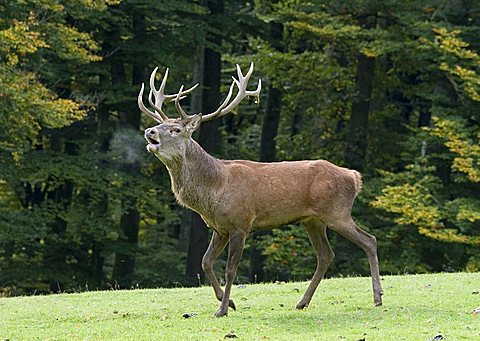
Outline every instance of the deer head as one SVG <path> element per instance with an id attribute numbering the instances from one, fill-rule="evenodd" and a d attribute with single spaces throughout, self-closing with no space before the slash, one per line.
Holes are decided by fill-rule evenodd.
<path id="1" fill-rule="evenodd" d="M 183 84 L 177 94 L 165 95 L 164 91 L 168 75 L 168 68 L 166 71 L 158 91 L 155 86 L 155 76 L 158 68 L 155 68 L 150 77 L 150 90 L 148 98 L 149 103 L 154 110 L 149 110 L 143 103 L 144 84 L 143 83 L 138 96 L 138 105 L 141 110 L 160 124 L 145 130 L 145 137 L 148 143 L 147 150 L 155 155 L 162 161 L 167 163 L 175 157 L 183 155 L 194 131 L 198 129 L 201 123 L 223 116 L 231 112 L 245 97 L 252 96 L 258 99 L 261 89 L 261 81 L 260 79 L 256 90 L 250 91 L 246 89 L 249 80 L 253 72 L 253 64 L 252 62 L 246 76 L 243 75 L 239 65 L 237 65 L 238 80 L 232 77 L 233 81 L 226 97 L 222 104 L 214 112 L 207 114 L 197 113 L 189 116 L 180 105 L 180 101 L 184 98 L 196 88 L 198 83 L 189 89 L 184 90 Z M 163 112 L 162 107 L 164 102 L 175 102 L 176 110 L 180 116 L 179 118 L 170 118 Z M 233 92 L 235 86 L 239 89 L 234 99 L 230 102 Z"/>

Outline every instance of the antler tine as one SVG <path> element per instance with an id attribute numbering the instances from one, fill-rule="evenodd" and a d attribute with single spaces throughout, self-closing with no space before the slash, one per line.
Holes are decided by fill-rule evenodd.
<path id="1" fill-rule="evenodd" d="M 229 113 L 236 107 L 237 107 L 244 98 L 249 96 L 253 96 L 257 97 L 257 102 L 258 102 L 261 89 L 261 80 L 259 80 L 258 85 L 256 90 L 252 91 L 246 90 L 247 85 L 250 78 L 253 72 L 254 64 L 252 62 L 248 71 L 244 77 L 240 67 L 238 64 L 236 65 L 238 77 L 238 80 L 233 77 L 232 76 L 233 82 L 230 88 L 229 94 L 226 99 L 218 109 L 214 112 L 207 115 L 202 116 L 202 122 L 208 121 L 217 117 L 223 116 Z M 227 105 L 233 91 L 233 87 L 235 84 L 238 88 L 238 92 L 234 99 Z"/>
<path id="2" fill-rule="evenodd" d="M 246 96 L 256 97 L 255 103 L 259 103 L 260 98 L 260 94 L 262 86 L 261 79 L 259 79 L 257 87 L 257 89 L 253 91 L 250 91 L 245 89 Z M 248 71 L 244 78 L 245 80 L 245 84 L 248 83 L 249 80 L 253 72 L 253 62 L 252 62 Z"/>
<path id="3" fill-rule="evenodd" d="M 225 99 L 223 103 L 222 103 L 217 111 L 221 112 L 227 105 L 230 100 L 231 97 L 233 93 L 234 84 L 232 83 L 229 89 L 229 91 L 226 98 Z"/>
<path id="4" fill-rule="evenodd" d="M 258 103 L 260 99 L 260 94 L 262 87 L 262 83 L 260 78 L 258 82 L 257 89 L 254 91 L 246 91 L 247 96 L 256 97 L 256 101 L 254 102 Z"/>
<path id="5" fill-rule="evenodd" d="M 236 64 L 237 74 L 238 80 L 241 81 L 244 77 L 240 67 L 239 64 Z M 232 77 L 233 79 L 233 76 Z"/>
<path id="6" fill-rule="evenodd" d="M 153 98 L 155 95 L 155 93 L 151 90 L 150 90 L 148 98 L 149 104 L 158 112 L 159 116 L 161 116 L 163 120 L 164 121 L 168 119 L 168 116 L 164 113 L 162 109 L 161 110 L 162 103 L 160 103 L 160 106 L 155 103 L 159 101 L 156 99 L 154 103 Z M 155 98 L 157 98 L 156 96 Z"/>
<path id="7" fill-rule="evenodd" d="M 169 69 L 167 68 L 158 91 L 155 86 L 155 81 L 156 73 L 159 67 L 156 67 L 151 74 L 150 79 L 150 87 L 151 89 L 149 93 L 148 99 L 151 106 L 156 110 L 163 120 L 163 121 L 168 120 L 168 116 L 163 112 L 162 107 L 165 98 L 164 94 L 164 90 L 168 76 Z M 156 98 L 154 103 L 152 97 Z"/>
<path id="8" fill-rule="evenodd" d="M 151 117 L 156 121 L 160 123 L 161 123 L 164 121 L 162 117 L 160 116 L 155 112 L 153 112 L 146 108 L 143 102 L 144 84 L 143 82 L 138 96 L 137 102 L 139 107 L 141 111 L 145 113 Z"/>
<path id="9" fill-rule="evenodd" d="M 185 96 L 181 97 L 184 85 L 183 84 L 180 88 L 180 89 L 176 96 L 175 101 L 175 106 L 177 111 L 180 115 L 182 119 L 187 119 L 190 117 L 181 107 L 179 101 Z"/>
<path id="10" fill-rule="evenodd" d="M 183 92 L 183 86 L 178 94 L 165 95 L 165 89 L 166 83 L 168 78 L 169 68 L 167 68 L 164 75 L 159 88 L 158 91 L 155 86 L 155 81 L 156 73 L 159 67 L 156 67 L 151 74 L 150 79 L 150 87 L 151 89 L 148 98 L 149 104 L 155 109 L 156 113 L 163 121 L 168 120 L 168 116 L 163 112 L 162 107 L 164 102 L 167 103 L 173 101 L 175 101 L 178 96 L 178 100 L 185 98 L 187 94 L 191 93 L 199 85 L 197 84 L 188 89 Z M 183 118 L 185 118 L 182 113 L 181 114 Z M 184 112 L 184 111 L 180 108 Z"/>
<path id="11" fill-rule="evenodd" d="M 160 86 L 159 90 L 163 95 L 166 84 L 167 78 L 168 78 L 169 68 L 166 68 L 165 73 Z M 151 84 L 153 84 L 153 88 L 155 89 L 154 85 L 155 75 L 153 74 L 152 73 L 153 77 L 151 77 Z M 154 70 L 155 72 L 155 74 L 158 67 Z"/>
<path id="12" fill-rule="evenodd" d="M 253 72 L 254 67 L 254 63 L 252 61 L 249 68 L 249 69 L 245 77 L 245 78 L 249 79 L 251 76 Z"/>
<path id="13" fill-rule="evenodd" d="M 181 92 L 181 95 L 180 100 L 184 99 L 187 96 L 184 96 L 189 94 L 198 87 L 199 83 L 198 83 L 186 90 Z M 175 101 L 178 94 L 174 94 L 170 95 L 165 95 L 166 102 L 168 102 Z"/>

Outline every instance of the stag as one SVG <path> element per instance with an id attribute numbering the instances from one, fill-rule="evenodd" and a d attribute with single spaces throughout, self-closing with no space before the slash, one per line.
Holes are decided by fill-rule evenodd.
<path id="1" fill-rule="evenodd" d="M 158 90 L 155 85 L 156 69 L 151 73 L 148 100 L 153 110 L 148 109 L 143 102 L 144 85 L 142 84 L 138 99 L 139 108 L 160 124 L 145 130 L 145 138 L 148 142 L 147 150 L 163 162 L 168 169 L 173 193 L 180 204 L 197 212 L 213 232 L 210 243 L 202 260 L 202 267 L 213 287 L 216 297 L 221 303 L 214 316 L 220 317 L 227 315 L 229 306 L 236 311 L 235 303 L 230 298 L 232 285 L 248 234 L 253 231 L 271 229 L 295 222 L 303 223 L 317 256 L 316 270 L 306 292 L 296 306 L 298 310 L 308 306 L 317 287 L 334 257 L 326 232 L 327 227 L 348 239 L 363 249 L 368 258 L 372 279 L 374 306 L 382 305 L 382 293 L 377 255 L 376 238 L 358 227 L 351 216 L 352 204 L 362 185 L 361 175 L 357 171 L 337 166 L 325 160 L 313 160 L 265 163 L 242 160 L 221 160 L 210 155 L 192 138 L 192 134 L 202 123 L 229 114 L 246 97 L 252 96 L 258 99 L 261 89 L 261 79 L 256 90 L 247 91 L 247 84 L 253 72 L 253 62 L 245 76 L 237 64 L 238 79 L 234 78 L 224 102 L 213 113 L 188 115 L 180 105 L 180 101 L 195 89 L 198 84 L 187 90 L 182 86 L 176 94 L 165 95 L 164 91 L 168 75 L 168 68 Z M 213 271 L 214 262 L 228 244 L 228 257 L 225 274 L 225 287 L 223 291 Z M 180 118 L 169 118 L 162 109 L 163 102 L 174 102 Z M 236 86 L 236 96 L 230 101 Z"/>

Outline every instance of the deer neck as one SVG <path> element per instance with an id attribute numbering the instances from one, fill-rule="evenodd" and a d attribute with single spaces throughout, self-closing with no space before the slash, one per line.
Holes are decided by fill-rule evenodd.
<path id="1" fill-rule="evenodd" d="M 172 190 L 176 198 L 179 203 L 194 210 L 203 215 L 208 215 L 216 201 L 215 194 L 222 185 L 224 180 L 224 175 L 221 161 L 208 154 L 199 144 L 192 139 L 187 142 L 186 147 L 182 154 L 175 157 L 166 165 L 171 178 Z"/>

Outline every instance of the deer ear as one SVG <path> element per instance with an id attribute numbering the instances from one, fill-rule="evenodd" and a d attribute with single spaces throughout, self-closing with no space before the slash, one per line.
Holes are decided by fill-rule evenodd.
<path id="1" fill-rule="evenodd" d="M 186 123 L 185 128 L 186 131 L 191 134 L 196 130 L 199 128 L 201 121 L 202 115 L 200 114 L 196 114 Z"/>

